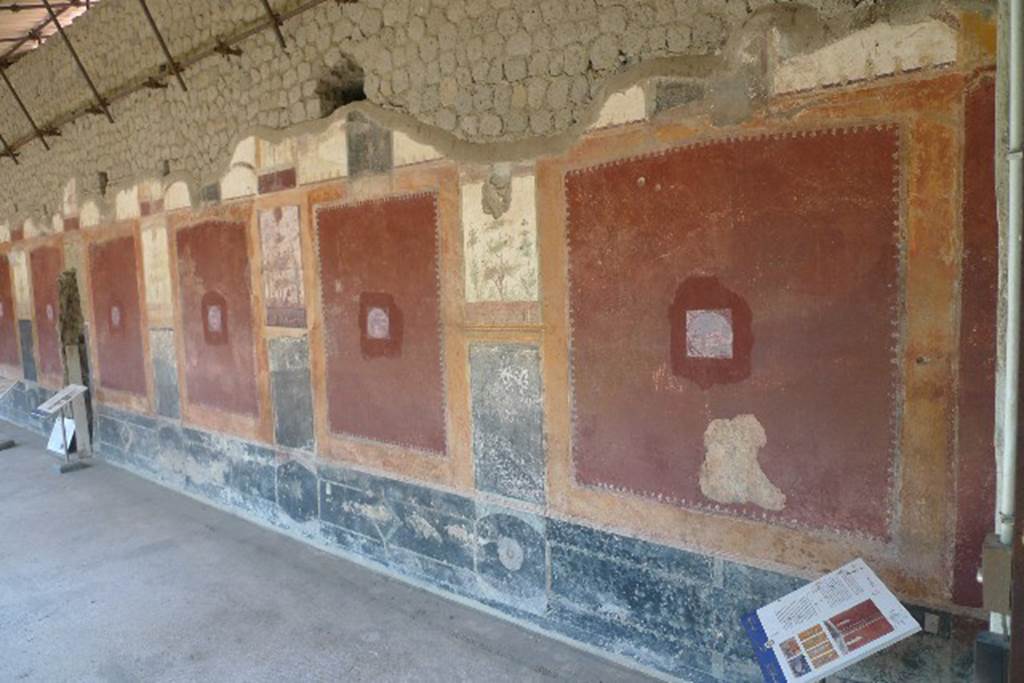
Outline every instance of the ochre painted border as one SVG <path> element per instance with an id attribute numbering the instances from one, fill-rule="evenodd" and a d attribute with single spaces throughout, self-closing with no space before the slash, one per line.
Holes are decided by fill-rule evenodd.
<path id="1" fill-rule="evenodd" d="M 18 313 L 19 305 L 15 282 L 14 266 L 11 257 L 11 243 L 1 243 L 0 248 L 0 257 L 8 261 L 8 275 L 10 280 L 9 284 L 13 310 L 9 313 L 14 316 L 14 338 L 19 357 L 21 356 L 21 337 Z M 18 380 L 24 379 L 23 365 L 11 365 L 0 363 L 0 375 L 9 379 Z"/>
<path id="2" fill-rule="evenodd" d="M 306 210 L 311 219 L 303 228 L 309 232 L 304 241 L 304 263 L 312 265 L 307 270 L 307 311 L 311 326 L 311 355 L 316 433 L 320 454 L 328 461 L 334 460 L 466 491 L 473 490 L 473 474 L 470 444 L 468 362 L 468 348 L 462 317 L 464 294 L 458 172 L 453 163 L 396 169 L 391 175 L 352 179 L 315 186 L 308 193 Z M 318 205 L 359 203 L 418 193 L 435 194 L 437 211 L 443 366 L 445 384 L 447 453 L 440 455 L 394 445 L 340 436 L 330 432 L 327 418 L 326 336 L 321 307 L 319 263 L 317 258 L 315 214 Z"/>
<path id="3" fill-rule="evenodd" d="M 83 312 L 88 324 L 88 340 L 91 381 L 95 398 L 101 403 L 149 414 L 153 413 L 154 381 L 150 366 L 149 322 L 144 283 L 144 269 L 139 222 L 135 219 L 98 227 L 94 230 L 81 233 L 80 243 L 82 268 L 78 279 Z M 98 316 L 95 310 L 92 286 L 92 267 L 91 246 L 112 240 L 131 236 L 136 260 L 136 285 L 139 298 L 143 359 L 143 365 L 145 376 L 146 392 L 143 396 L 130 392 L 102 387 L 102 368 L 99 359 L 96 333 Z"/>
<path id="4" fill-rule="evenodd" d="M 932 602 L 948 602 L 950 529 L 955 510 L 951 496 L 953 373 L 956 351 L 956 291 L 958 274 L 959 154 L 956 143 L 962 122 L 960 98 L 965 78 L 958 73 L 928 79 L 904 80 L 868 87 L 780 98 L 742 127 L 715 128 L 706 118 L 682 119 L 662 118 L 655 122 L 595 133 L 563 156 L 537 162 L 541 276 L 545 288 L 543 357 L 550 513 L 658 541 L 808 575 L 829 570 L 861 555 L 904 596 Z M 891 542 L 825 530 L 794 529 L 758 520 L 731 517 L 680 507 L 651 498 L 578 485 L 574 479 L 571 440 L 568 285 L 564 177 L 569 171 L 711 139 L 831 127 L 861 126 L 873 122 L 898 124 L 902 134 L 902 206 L 905 247 L 904 292 L 902 315 L 902 417 L 897 426 L 898 452 Z"/>
<path id="5" fill-rule="evenodd" d="M 168 253 L 172 284 L 175 335 L 178 369 L 180 406 L 183 423 L 218 432 L 223 432 L 266 443 L 273 443 L 273 429 L 270 402 L 269 371 L 262 311 L 263 303 L 262 286 L 255 263 L 259 258 L 259 246 L 254 234 L 255 214 L 251 198 L 187 212 L 176 212 L 167 214 Z M 253 323 L 254 362 L 257 373 L 258 416 L 241 415 L 193 403 L 189 398 L 185 371 L 186 351 L 182 332 L 181 283 L 178 269 L 177 232 L 211 220 L 217 220 L 244 224 L 246 228 L 247 248 L 250 272 L 251 304 L 254 308 Z"/>
<path id="6" fill-rule="evenodd" d="M 29 307 L 32 312 L 33 342 L 33 351 L 37 376 L 37 383 L 47 388 L 56 390 L 64 386 L 64 374 L 58 375 L 43 372 L 41 366 L 41 356 L 39 346 L 39 323 L 35 315 L 34 301 L 35 297 L 31 255 L 34 250 L 43 247 L 56 247 L 61 253 L 61 273 L 67 268 L 66 256 L 63 246 L 63 235 L 59 233 L 53 235 L 39 236 L 19 242 L 24 247 L 28 277 L 28 286 L 31 293 Z"/>

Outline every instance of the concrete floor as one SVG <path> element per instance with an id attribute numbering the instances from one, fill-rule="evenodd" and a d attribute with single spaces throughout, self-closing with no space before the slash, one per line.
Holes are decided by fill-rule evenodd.
<path id="1" fill-rule="evenodd" d="M 105 464 L 72 474 L 58 475 L 39 438 L 1 423 L 0 430 L 25 445 L 0 453 L 0 681 L 488 681 L 643 681 L 648 679 L 566 645 L 396 581 L 214 509 Z"/>

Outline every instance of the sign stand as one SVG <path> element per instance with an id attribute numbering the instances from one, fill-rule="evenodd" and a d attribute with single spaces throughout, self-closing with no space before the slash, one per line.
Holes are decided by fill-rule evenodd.
<path id="1" fill-rule="evenodd" d="M 815 683 L 921 630 L 921 626 L 864 562 L 858 558 L 833 572 L 741 618 L 750 639 L 766 683 Z"/>
<path id="2" fill-rule="evenodd" d="M 75 439 L 75 425 L 73 420 L 69 420 L 65 412 L 75 398 L 83 395 L 88 390 L 84 385 L 70 384 L 62 389 L 32 412 L 33 416 L 46 419 L 56 417 L 51 432 L 49 449 L 63 455 L 64 459 L 58 470 L 61 474 L 89 467 L 91 463 L 87 454 L 78 449 L 74 460 L 71 459 L 69 442 Z M 59 447 L 56 438 L 59 429 L 60 436 Z"/>
<path id="3" fill-rule="evenodd" d="M 13 389 L 17 382 L 0 376 L 0 400 L 4 397 Z M 6 450 L 16 446 L 16 442 L 12 439 L 6 437 L 6 435 L 0 435 L 0 451 Z"/>

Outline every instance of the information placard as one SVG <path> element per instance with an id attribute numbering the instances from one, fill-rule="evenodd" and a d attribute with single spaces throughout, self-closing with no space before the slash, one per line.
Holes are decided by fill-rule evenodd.
<path id="1" fill-rule="evenodd" d="M 55 415 L 59 412 L 76 397 L 83 394 L 87 391 L 87 387 L 77 384 L 70 384 L 63 388 L 34 410 L 32 414 L 42 417 L 47 417 Z"/>
<path id="2" fill-rule="evenodd" d="M 742 618 L 743 625 L 753 644 L 764 679 L 769 683 L 812 683 L 823 679 L 921 630 L 921 626 L 863 561 L 858 559 Z"/>

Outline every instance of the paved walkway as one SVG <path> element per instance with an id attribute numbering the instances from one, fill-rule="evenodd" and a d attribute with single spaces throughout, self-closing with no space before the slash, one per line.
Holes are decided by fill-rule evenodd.
<path id="1" fill-rule="evenodd" d="M 55 460 L 42 451 L 42 439 L 0 423 L 0 431 L 16 438 L 20 447 L 0 453 L 0 681 L 483 681 L 644 681 L 643 677 L 568 646 L 391 579 L 209 507 L 105 464 L 63 476 L 55 472 Z"/>

